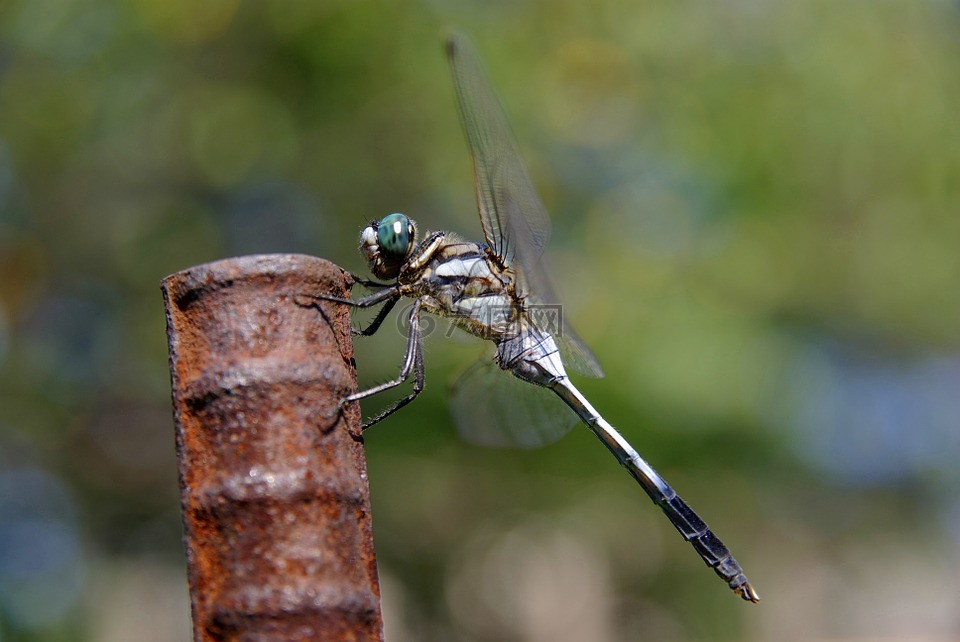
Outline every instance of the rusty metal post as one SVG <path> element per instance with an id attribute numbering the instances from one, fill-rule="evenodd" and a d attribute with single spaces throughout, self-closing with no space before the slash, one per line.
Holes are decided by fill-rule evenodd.
<path id="1" fill-rule="evenodd" d="M 356 410 L 338 414 L 337 401 L 356 388 L 348 310 L 310 297 L 318 292 L 346 297 L 350 277 L 328 261 L 301 255 L 266 255 L 231 259 L 195 267 L 167 277 L 162 283 L 166 309 L 182 505 L 195 641 L 250 640 L 382 640 L 378 579 L 373 545 L 367 474 Z"/>

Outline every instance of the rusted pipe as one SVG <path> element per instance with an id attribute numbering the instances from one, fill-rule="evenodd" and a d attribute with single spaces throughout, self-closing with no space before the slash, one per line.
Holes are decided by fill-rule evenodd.
<path id="1" fill-rule="evenodd" d="M 231 259 L 187 269 L 163 279 L 184 529 L 195 641 L 248 640 L 382 640 L 378 579 L 373 545 L 367 474 L 356 408 L 339 414 L 337 401 L 356 389 L 349 315 L 344 306 L 322 302 L 310 296 L 320 292 L 342 297 L 349 293 L 349 276 L 328 261 L 301 255 L 266 255 Z"/>

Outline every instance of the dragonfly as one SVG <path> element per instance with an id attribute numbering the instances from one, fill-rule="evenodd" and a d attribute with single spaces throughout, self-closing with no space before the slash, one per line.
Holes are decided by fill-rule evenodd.
<path id="1" fill-rule="evenodd" d="M 412 300 L 406 325 L 406 349 L 398 377 L 344 398 L 340 407 L 399 386 L 414 377 L 411 391 L 364 424 L 364 429 L 377 423 L 414 400 L 424 388 L 423 312 L 446 318 L 463 331 L 494 343 L 495 359 L 479 362 L 461 376 L 454 388 L 452 403 L 462 432 L 476 441 L 535 446 L 551 441 L 581 420 L 618 460 L 710 568 L 745 600 L 756 603 L 760 598 L 730 551 L 688 504 L 589 402 L 572 382 L 565 367 L 595 378 L 604 375 L 599 363 L 562 316 L 548 313 L 561 311 L 542 258 L 551 230 L 550 218 L 531 181 L 505 113 L 476 54 L 466 37 L 456 32 L 446 38 L 446 53 L 452 74 L 460 117 L 473 163 L 476 199 L 485 243 L 469 242 L 448 231 L 432 231 L 420 239 L 415 221 L 398 212 L 371 222 L 361 233 L 359 249 L 376 280 L 354 279 L 376 291 L 360 299 L 318 297 L 358 308 L 382 306 L 366 328 L 354 331 L 365 336 L 375 333 L 397 303 L 404 298 Z M 540 389 L 552 404 L 526 409 L 487 396 L 491 373 L 496 382 L 512 381 L 528 389 Z M 560 398 L 575 415 L 575 419 L 550 394 Z M 566 419 L 557 416 L 556 408 L 566 413 Z"/>

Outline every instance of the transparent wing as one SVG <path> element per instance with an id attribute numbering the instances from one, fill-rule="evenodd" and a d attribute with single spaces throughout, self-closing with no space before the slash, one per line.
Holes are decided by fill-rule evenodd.
<path id="1" fill-rule="evenodd" d="M 567 320 L 563 307 L 543 267 L 542 259 L 529 268 L 525 265 L 521 275 L 527 291 L 535 294 L 528 295 L 525 301 L 525 307 L 538 327 L 551 333 L 554 337 L 560 350 L 563 363 L 568 368 L 584 376 L 602 378 L 604 374 L 603 370 L 594 354 L 583 342 Z"/>
<path id="2" fill-rule="evenodd" d="M 476 54 L 466 37 L 461 34 L 453 34 L 447 40 L 447 52 L 455 87 L 459 111 L 474 166 L 476 196 L 484 235 L 488 244 L 504 267 L 511 267 L 517 275 L 521 292 L 535 295 L 527 300 L 532 304 L 563 311 L 543 264 L 542 254 L 550 235 L 550 218 L 533 185 L 521 156 L 506 115 Z M 583 343 L 560 313 L 556 329 L 549 329 L 558 340 L 565 365 L 585 376 L 603 377 L 603 372 L 595 356 Z"/>
<path id="3" fill-rule="evenodd" d="M 511 265 L 516 255 L 516 242 L 521 239 L 535 256 L 526 258 L 539 258 L 550 236 L 550 219 L 533 186 L 521 157 L 506 115 L 469 41 L 461 34 L 452 34 L 447 41 L 447 54 L 453 78 L 459 110 L 474 166 L 476 196 L 484 234 L 488 244 L 502 261 L 504 266 Z"/>
<path id="4" fill-rule="evenodd" d="M 453 417 L 461 437 L 467 441 L 485 446 L 504 447 L 537 448 L 556 441 L 578 423 L 578 418 L 551 390 L 520 380 L 508 371 L 501 370 L 492 358 L 483 358 L 473 364 L 459 376 L 452 386 L 450 406 Z"/>
<path id="5" fill-rule="evenodd" d="M 570 327 L 566 324 L 563 337 L 556 338 L 564 365 L 575 372 L 586 377 L 603 378 L 605 374 L 596 357 L 590 350 L 579 338 Z"/>

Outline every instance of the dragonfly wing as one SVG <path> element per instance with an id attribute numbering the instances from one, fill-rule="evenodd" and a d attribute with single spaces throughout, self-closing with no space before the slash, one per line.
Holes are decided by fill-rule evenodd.
<path id="1" fill-rule="evenodd" d="M 570 324 L 551 283 L 541 259 L 529 267 L 525 265 L 521 275 L 524 289 L 537 294 L 525 297 L 525 306 L 528 315 L 539 328 L 552 334 L 560 350 L 563 363 L 568 368 L 584 376 L 600 378 L 604 377 L 604 372 L 596 357 L 580 338 Z"/>
<path id="2" fill-rule="evenodd" d="M 596 357 L 568 325 L 562 337 L 556 339 L 564 365 L 571 370 L 583 376 L 595 378 L 603 378 L 605 374 Z"/>
<path id="3" fill-rule="evenodd" d="M 466 37 L 461 34 L 452 34 L 447 41 L 447 54 L 453 78 L 459 111 L 474 166 L 476 196 L 484 234 L 488 244 L 505 266 L 512 264 L 520 244 L 534 255 L 523 259 L 539 258 L 550 236 L 550 221 L 547 212 L 533 186 L 506 115 L 476 54 Z"/>
<path id="4" fill-rule="evenodd" d="M 501 370 L 492 358 L 483 358 L 474 363 L 461 374 L 454 383 L 450 397 L 450 408 L 459 433 L 467 441 L 485 446 L 502 447 L 537 448 L 556 441 L 580 421 L 550 390 L 521 380 L 508 371 Z"/>
<path id="5" fill-rule="evenodd" d="M 461 34 L 454 34 L 447 40 L 447 52 L 455 87 L 460 116 L 473 161 L 477 202 L 486 241 L 504 267 L 512 267 L 518 278 L 518 289 L 523 293 L 532 293 L 549 309 L 562 310 L 541 258 L 551 231 L 549 216 L 531 181 L 506 115 L 476 54 L 466 37 Z M 602 378 L 603 372 L 596 358 L 567 323 L 562 314 L 558 314 L 557 328 L 542 328 L 553 333 L 558 341 L 565 364 L 578 373 Z"/>

